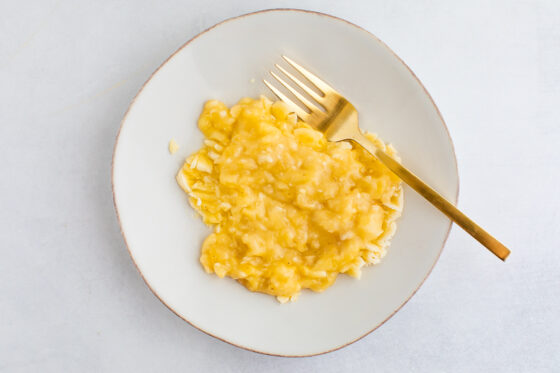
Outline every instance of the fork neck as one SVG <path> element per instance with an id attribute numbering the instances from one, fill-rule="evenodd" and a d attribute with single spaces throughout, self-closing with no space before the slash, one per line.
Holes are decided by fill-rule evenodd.
<path id="1" fill-rule="evenodd" d="M 349 102 L 341 102 L 341 104 L 336 106 L 329 115 L 328 119 L 322 124 L 327 139 L 331 141 L 338 141 L 352 139 L 356 139 L 360 136 L 363 136 L 358 127 L 358 114 L 355 108 Z"/>

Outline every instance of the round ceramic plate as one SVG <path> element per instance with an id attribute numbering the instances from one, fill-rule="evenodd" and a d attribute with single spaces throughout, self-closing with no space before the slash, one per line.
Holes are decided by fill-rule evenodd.
<path id="1" fill-rule="evenodd" d="M 351 101 L 359 111 L 361 128 L 376 133 L 399 150 L 403 163 L 452 201 L 457 199 L 458 177 L 453 146 L 443 120 L 429 94 L 407 66 L 384 44 L 372 34 L 344 20 L 318 13 L 293 10 L 269 10 L 230 19 L 202 33 L 182 46 L 151 76 L 133 101 L 124 118 L 114 151 L 113 168 L 113 193 L 122 231 L 132 258 L 149 287 L 162 302 L 185 321 L 211 335 L 240 347 L 268 354 L 291 356 L 314 355 L 338 349 L 363 337 L 389 319 L 415 292 L 427 277 L 439 257 L 450 229 L 450 221 L 410 189 L 405 188 L 404 211 L 388 253 L 381 264 L 365 268 L 360 281 L 341 274 L 334 285 L 322 293 L 304 291 L 295 303 L 279 304 L 274 297 L 249 291 L 233 280 L 206 274 L 199 263 L 200 246 L 209 231 L 187 203 L 187 197 L 175 182 L 175 176 L 185 157 L 201 146 L 202 136 L 196 125 L 203 103 L 209 99 L 220 99 L 230 106 L 245 96 L 270 95 L 262 81 L 276 62 L 281 63 L 281 54 L 289 56 L 327 81 Z M 167 145 L 173 137 L 181 148 L 175 155 L 168 154 Z"/>

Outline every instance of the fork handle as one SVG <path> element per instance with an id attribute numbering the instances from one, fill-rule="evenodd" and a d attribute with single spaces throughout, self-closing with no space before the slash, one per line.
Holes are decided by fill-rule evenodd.
<path id="1" fill-rule="evenodd" d="M 402 180 L 452 220 L 499 258 L 503 261 L 507 258 L 511 251 L 482 228 L 469 218 L 450 202 L 423 181 L 413 173 L 376 146 L 361 133 L 351 138 L 374 156 Z"/>

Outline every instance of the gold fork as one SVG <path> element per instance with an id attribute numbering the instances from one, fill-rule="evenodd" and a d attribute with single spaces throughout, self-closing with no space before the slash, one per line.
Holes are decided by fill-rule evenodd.
<path id="1" fill-rule="evenodd" d="M 275 73 L 271 71 L 272 76 L 299 100 L 309 111 L 305 110 L 288 97 L 272 84 L 264 79 L 264 83 L 306 123 L 325 134 L 328 141 L 336 141 L 351 140 L 360 145 L 380 161 L 402 180 L 415 190 L 503 261 L 507 258 L 510 252 L 505 246 L 469 218 L 442 196 L 413 173 L 373 144 L 360 130 L 358 124 L 358 113 L 354 106 L 339 93 L 322 80 L 286 56 L 282 56 L 292 67 L 300 73 L 319 90 L 322 94 L 317 93 L 292 74 L 277 64 L 275 66 L 302 90 L 325 109 L 324 111 Z"/>

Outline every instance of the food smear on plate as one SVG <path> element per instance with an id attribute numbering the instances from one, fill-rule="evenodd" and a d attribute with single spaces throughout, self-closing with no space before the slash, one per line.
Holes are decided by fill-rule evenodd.
<path id="1" fill-rule="evenodd" d="M 402 210 L 403 192 L 400 180 L 366 151 L 347 142 L 328 142 L 323 134 L 304 123 L 283 103 L 262 97 L 258 99 L 244 98 L 231 108 L 216 100 L 206 102 L 197 124 L 205 137 L 203 148 L 188 157 L 177 175 L 177 182 L 188 195 L 190 204 L 214 230 L 203 242 L 200 261 L 206 272 L 233 278 L 250 290 L 273 295 L 282 303 L 296 300 L 302 288 L 320 292 L 332 285 L 341 272 L 359 279 L 363 265 L 379 263 L 396 229 L 396 221 Z M 394 158 L 398 159 L 395 149 L 372 134 L 367 134 L 368 138 Z"/>
<path id="2" fill-rule="evenodd" d="M 170 154 L 173 154 L 177 152 L 179 148 L 179 146 L 175 140 L 173 139 L 172 138 L 169 142 L 168 149 Z"/>

